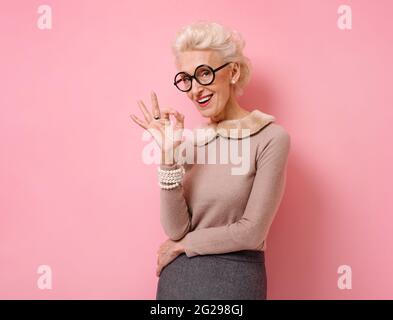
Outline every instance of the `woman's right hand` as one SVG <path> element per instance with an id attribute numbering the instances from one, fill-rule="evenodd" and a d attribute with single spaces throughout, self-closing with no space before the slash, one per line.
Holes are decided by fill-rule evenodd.
<path id="1" fill-rule="evenodd" d="M 142 100 L 137 101 L 140 108 L 144 116 L 145 121 L 141 120 L 133 114 L 130 115 L 133 121 L 151 134 L 161 149 L 162 153 L 166 157 L 172 155 L 174 151 L 182 142 L 182 136 L 184 128 L 184 115 L 172 108 L 160 109 L 158 102 L 157 96 L 153 90 L 151 93 L 152 108 L 152 112 L 149 112 Z M 176 121 L 172 129 L 169 115 L 175 116 Z M 160 116 L 158 120 L 154 119 L 154 116 Z M 172 163 L 172 160 L 168 161 Z"/>

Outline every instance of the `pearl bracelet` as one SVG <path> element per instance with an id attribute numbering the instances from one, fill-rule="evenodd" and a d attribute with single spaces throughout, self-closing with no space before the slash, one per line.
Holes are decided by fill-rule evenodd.
<path id="1" fill-rule="evenodd" d="M 184 167 L 182 165 L 181 167 L 174 169 L 161 169 L 160 167 L 156 168 L 159 170 L 157 171 L 164 174 L 167 173 L 177 173 L 182 172 L 184 171 Z"/>
<path id="2" fill-rule="evenodd" d="M 162 189 L 166 189 L 169 190 L 174 188 L 180 185 L 182 180 L 182 178 L 185 172 L 185 170 L 183 166 L 179 167 L 181 168 L 173 169 L 161 169 L 159 166 L 158 171 L 159 185 Z"/>
<path id="3" fill-rule="evenodd" d="M 175 174 L 177 175 L 162 176 L 158 175 L 160 176 L 158 177 L 161 182 L 165 182 L 167 183 L 174 182 L 182 180 L 182 178 L 183 174 Z"/>
<path id="4" fill-rule="evenodd" d="M 159 183 L 159 185 L 161 188 L 162 189 L 170 190 L 171 189 L 175 188 L 180 185 L 179 183 L 171 184 L 166 185 L 166 184 Z"/>
<path id="5" fill-rule="evenodd" d="M 159 182 L 162 183 L 168 184 L 179 183 L 182 181 L 182 176 L 178 176 L 178 177 L 161 178 L 159 178 Z"/>

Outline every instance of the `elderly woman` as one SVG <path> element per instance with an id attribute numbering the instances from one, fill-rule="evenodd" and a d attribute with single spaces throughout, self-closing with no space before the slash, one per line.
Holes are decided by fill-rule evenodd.
<path id="1" fill-rule="evenodd" d="M 200 152 L 221 160 L 214 163 L 197 162 L 195 156 L 183 163 L 179 160 L 179 147 L 183 143 L 178 139 L 171 139 L 165 130 L 170 123 L 170 115 L 176 119 L 174 129 L 182 132 L 184 125 L 184 115 L 172 108 L 160 109 L 156 94 L 152 91 L 152 112 L 148 110 L 142 101 L 137 101 L 146 121 L 131 115 L 133 121 L 154 135 L 162 150 L 162 161 L 158 167 L 161 209 L 160 216 L 163 228 L 169 239 L 162 244 L 158 251 L 157 273 L 159 277 L 156 295 L 157 300 L 172 299 L 267 299 L 267 280 L 264 255 L 267 235 L 282 198 L 286 182 L 287 159 L 290 147 L 290 136 L 284 128 L 275 122 L 275 117 L 256 109 L 248 111 L 239 105 L 237 97 L 243 94 L 243 89 L 250 79 L 250 62 L 243 54 L 244 41 L 239 33 L 216 23 L 200 21 L 180 29 L 173 44 L 173 50 L 178 71 L 174 79 L 174 84 L 179 91 L 186 94 L 200 114 L 209 120 L 196 129 L 191 141 L 196 155 Z M 248 159 L 247 169 L 240 173 L 233 170 L 236 166 L 221 156 L 230 150 L 238 150 L 239 141 L 247 148 L 241 148 L 241 159 Z"/>

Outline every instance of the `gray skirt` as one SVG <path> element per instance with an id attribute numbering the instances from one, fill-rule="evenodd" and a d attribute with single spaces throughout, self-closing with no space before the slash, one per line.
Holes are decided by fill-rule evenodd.
<path id="1" fill-rule="evenodd" d="M 158 282 L 156 296 L 156 300 L 266 300 L 267 282 L 264 251 L 243 250 L 221 254 L 199 255 L 188 258 L 184 252 L 162 269 Z"/>

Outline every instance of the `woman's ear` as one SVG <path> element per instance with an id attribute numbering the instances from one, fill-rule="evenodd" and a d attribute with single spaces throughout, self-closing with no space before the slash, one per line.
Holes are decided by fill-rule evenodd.
<path id="1" fill-rule="evenodd" d="M 240 66 L 238 62 L 235 62 L 231 70 L 231 81 L 232 83 L 236 83 L 240 77 Z"/>

